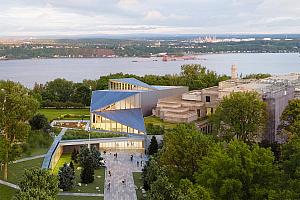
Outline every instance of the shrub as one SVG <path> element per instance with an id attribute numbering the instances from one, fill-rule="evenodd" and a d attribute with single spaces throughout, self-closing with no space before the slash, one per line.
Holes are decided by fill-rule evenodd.
<path id="1" fill-rule="evenodd" d="M 36 114 L 36 115 L 32 117 L 29 121 L 29 123 L 31 127 L 32 130 L 41 130 L 41 129 L 45 130 L 50 128 L 50 126 L 48 122 L 48 120 L 45 115 L 41 114 Z"/>

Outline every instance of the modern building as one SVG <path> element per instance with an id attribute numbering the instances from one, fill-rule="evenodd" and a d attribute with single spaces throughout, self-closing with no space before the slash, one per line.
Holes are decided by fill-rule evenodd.
<path id="1" fill-rule="evenodd" d="M 103 90 L 93 91 L 92 95 L 90 111 L 91 113 L 91 128 L 108 131 L 138 134 L 145 134 L 146 132 L 144 122 L 144 116 L 152 115 L 152 109 L 156 106 L 158 99 L 173 96 L 179 96 L 188 91 L 188 87 L 174 86 L 155 86 L 144 83 L 134 78 L 125 78 L 121 79 L 111 79 L 108 84 L 110 90 Z"/>
<path id="2" fill-rule="evenodd" d="M 158 103 L 155 109 L 153 109 L 153 114 L 168 122 L 191 122 L 200 119 L 198 123 L 197 123 L 200 129 L 205 132 L 210 132 L 211 128 L 206 119 L 211 113 L 214 113 L 221 100 L 226 96 L 233 92 L 257 91 L 261 96 L 262 100 L 267 103 L 268 120 L 266 132 L 264 133 L 262 138 L 272 142 L 281 140 L 277 135 L 280 116 L 287 105 L 289 100 L 295 98 L 300 98 L 300 74 L 294 74 L 275 76 L 261 80 L 249 79 L 238 79 L 237 74 L 237 68 L 233 65 L 231 69 L 231 78 L 232 79 L 220 82 L 218 86 L 188 92 L 176 97 L 170 97 L 159 99 Z"/>

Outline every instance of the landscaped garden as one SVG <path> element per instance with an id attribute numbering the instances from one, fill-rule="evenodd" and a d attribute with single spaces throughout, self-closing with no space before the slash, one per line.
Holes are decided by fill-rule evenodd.
<path id="1" fill-rule="evenodd" d="M 90 132 L 82 130 L 69 130 L 71 129 L 67 130 L 65 134 L 62 139 L 63 140 L 83 139 L 94 138 L 107 138 L 118 137 L 127 136 L 124 134 L 119 134 L 104 132 Z"/>
<path id="2" fill-rule="evenodd" d="M 43 109 L 39 109 L 39 113 L 43 114 L 47 117 L 49 121 L 51 121 L 55 119 L 60 119 L 77 120 L 82 119 L 82 117 L 85 119 L 89 119 L 90 117 L 90 112 L 88 108 L 76 109 L 63 109 L 49 108 L 45 108 Z"/>
<path id="3" fill-rule="evenodd" d="M 74 187 L 70 190 L 67 192 L 86 193 L 96 193 L 103 194 L 104 192 L 105 171 L 104 167 L 100 167 L 99 169 L 95 169 L 95 173 L 94 175 L 95 179 L 92 183 L 86 184 L 81 183 L 80 175 L 81 173 L 82 167 L 77 163 L 72 162 L 74 163 L 75 175 L 75 183 Z M 53 170 L 53 174 L 58 174 L 60 166 L 61 167 L 63 167 L 64 163 L 70 164 L 71 160 L 71 154 L 63 154 L 61 157 Z"/>
<path id="4" fill-rule="evenodd" d="M 161 119 L 155 116 L 147 116 L 149 117 L 145 117 L 144 120 L 146 128 L 147 134 L 152 135 L 163 135 L 165 131 L 165 130 L 169 130 L 174 128 L 178 125 L 175 123 L 165 122 Z"/>

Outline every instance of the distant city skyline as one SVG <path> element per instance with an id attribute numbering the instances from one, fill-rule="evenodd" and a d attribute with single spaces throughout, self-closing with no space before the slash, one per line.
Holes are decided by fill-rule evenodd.
<path id="1" fill-rule="evenodd" d="M 17 36 L 64 36 L 68 35 L 139 34 L 241 34 L 295 34 L 300 33 L 300 0 L 184 0 L 83 0 L 17 0 L 13 1 L 5 0 L 0 0 L 0 37 Z"/>

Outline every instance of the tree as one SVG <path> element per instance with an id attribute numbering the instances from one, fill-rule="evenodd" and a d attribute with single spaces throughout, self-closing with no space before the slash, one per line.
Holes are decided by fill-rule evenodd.
<path id="1" fill-rule="evenodd" d="M 290 100 L 288 105 L 283 112 L 281 116 L 281 123 L 280 128 L 285 130 L 286 131 L 291 135 L 296 135 L 300 136 L 300 99 L 292 99 L 294 100 Z"/>
<path id="2" fill-rule="evenodd" d="M 8 163 L 15 160 L 20 154 L 21 148 L 27 137 L 30 130 L 30 126 L 26 123 L 36 112 L 38 108 L 38 102 L 32 97 L 28 95 L 28 90 L 24 87 L 18 83 L 15 83 L 11 81 L 0 81 L 0 129 L 1 133 L 0 138 L 0 161 L 4 164 L 3 173 L 4 180 L 7 180 L 8 168 Z"/>
<path id="3" fill-rule="evenodd" d="M 73 162 L 71 161 L 69 166 L 72 168 L 74 175 L 75 173 L 75 168 Z"/>
<path id="4" fill-rule="evenodd" d="M 76 164 L 78 161 L 78 155 L 79 153 L 77 149 L 75 148 L 74 147 L 71 155 L 71 160 L 75 162 Z"/>
<path id="5" fill-rule="evenodd" d="M 281 173 L 278 167 L 274 163 L 275 159 L 271 150 L 260 147 L 256 144 L 251 147 L 239 140 L 232 140 L 229 144 L 221 143 L 213 147 L 210 152 L 199 164 L 199 168 L 195 174 L 196 180 L 196 185 L 200 185 L 212 191 L 214 199 L 268 199 L 268 196 L 275 191 L 279 191 L 281 188 L 277 187 L 280 182 Z"/>
<path id="6" fill-rule="evenodd" d="M 75 183 L 75 178 L 74 169 L 70 168 L 72 167 L 66 164 L 68 163 L 65 163 L 59 170 L 58 177 L 59 175 L 59 188 L 63 190 L 64 191 L 68 191 L 73 188 L 73 187 Z"/>
<path id="7" fill-rule="evenodd" d="M 214 142 L 211 136 L 205 135 L 198 131 L 194 125 L 180 124 L 175 128 L 165 134 L 164 139 L 164 145 L 162 149 L 161 154 L 159 157 L 159 164 L 166 167 L 169 178 L 176 181 L 186 178 L 190 180 L 194 180 L 194 173 L 198 168 L 198 162 L 200 162 L 204 156 L 206 156 L 210 147 L 213 146 Z"/>
<path id="8" fill-rule="evenodd" d="M 103 166 L 102 160 L 104 159 L 101 157 L 101 153 L 97 150 L 95 146 L 92 146 L 91 150 L 91 154 L 93 159 L 93 165 L 94 169 L 98 169 L 102 166 Z"/>
<path id="9" fill-rule="evenodd" d="M 152 136 L 150 144 L 148 149 L 149 155 L 153 155 L 153 154 L 157 153 L 158 149 L 158 144 L 157 140 L 155 136 Z"/>
<path id="10" fill-rule="evenodd" d="M 43 169 L 39 169 L 35 168 L 36 169 L 25 170 L 25 172 L 23 178 L 20 183 L 20 190 L 14 198 L 16 200 L 26 200 L 30 199 L 49 200 L 55 200 L 58 192 L 58 186 L 59 182 L 56 176 L 52 174 L 47 170 Z"/>
<path id="11" fill-rule="evenodd" d="M 217 108 L 215 114 L 212 115 L 211 121 L 213 125 L 214 131 L 218 136 L 229 140 L 235 137 L 244 141 L 251 141 L 253 140 L 264 131 L 265 124 L 266 120 L 266 105 L 260 98 L 258 93 L 252 92 L 236 92 L 224 97 L 220 104 Z"/>
<path id="12" fill-rule="evenodd" d="M 80 178 L 81 176 L 81 182 L 84 183 L 89 184 L 87 183 L 92 183 L 94 180 L 94 172 L 93 159 L 91 155 L 87 156 L 82 166 L 83 168 L 81 172 Z"/>
<path id="13" fill-rule="evenodd" d="M 88 105 L 90 105 L 91 95 L 91 89 L 86 85 L 82 83 L 77 83 L 75 84 L 74 85 L 74 89 L 73 93 L 71 97 L 72 102 L 76 102 L 80 103 L 85 106 Z"/>
<path id="14" fill-rule="evenodd" d="M 87 158 L 88 160 L 90 156 L 91 158 L 91 153 L 88 147 L 86 146 L 82 146 L 80 149 L 79 153 L 77 157 L 77 160 L 82 167 L 87 161 Z"/>
<path id="15" fill-rule="evenodd" d="M 32 130 L 35 130 L 46 129 L 50 127 L 48 121 L 48 120 L 45 115 L 41 114 L 37 114 L 35 115 L 29 120 L 29 124 L 30 124 Z"/>
<path id="16" fill-rule="evenodd" d="M 68 81 L 65 79 L 58 78 L 45 84 L 44 89 L 42 93 L 43 100 L 55 101 L 60 102 L 65 102 L 70 101 L 72 93 L 73 93 L 73 83 L 72 81 Z"/>

